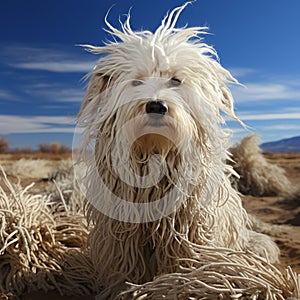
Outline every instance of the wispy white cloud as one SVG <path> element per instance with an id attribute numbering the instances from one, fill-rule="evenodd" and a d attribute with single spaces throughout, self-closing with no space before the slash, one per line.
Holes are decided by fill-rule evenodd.
<path id="1" fill-rule="evenodd" d="M 300 100 L 299 102 L 299 106 L 289 106 L 280 108 L 280 112 L 283 113 L 291 113 L 300 112 Z M 295 103 L 296 105 L 296 102 Z"/>
<path id="2" fill-rule="evenodd" d="M 51 102 L 53 103 L 62 102 L 81 102 L 83 98 L 84 94 L 84 90 L 79 88 L 67 88 L 57 85 L 47 86 L 46 84 L 45 86 L 41 85 L 42 86 L 30 86 L 26 87 L 25 92 L 29 95 L 33 95 L 41 98 L 42 99 L 46 99 Z"/>
<path id="3" fill-rule="evenodd" d="M 63 73 L 87 73 L 92 69 L 96 59 L 87 59 L 84 55 L 83 50 L 81 56 L 78 51 L 75 55 L 73 51 L 51 48 L 44 48 L 32 47 L 24 45 L 9 45 L 3 47 L 0 51 L 1 62 L 11 67 L 21 69 L 34 70 Z"/>
<path id="4" fill-rule="evenodd" d="M 43 101 L 47 100 L 48 103 L 53 103 L 54 105 L 58 103 L 62 103 L 81 102 L 84 96 L 85 91 L 83 87 L 73 88 L 66 88 L 67 84 L 63 85 L 55 84 L 47 84 L 42 83 L 38 84 L 26 85 L 21 88 L 22 92 L 22 96 L 16 95 L 15 92 L 8 90 L 0 90 L 0 101 L 6 101 L 27 102 L 34 97 Z M 48 105 L 49 107 L 52 105 Z"/>
<path id="5" fill-rule="evenodd" d="M 298 124 L 278 124 L 274 125 L 262 126 L 258 127 L 262 130 L 267 131 L 291 131 L 298 130 L 300 133 L 300 123 Z"/>
<path id="6" fill-rule="evenodd" d="M 252 101 L 275 100 L 296 100 L 300 101 L 300 86 L 296 86 L 292 84 L 288 84 L 287 82 L 283 83 L 266 83 L 260 82 L 262 83 L 245 83 L 245 86 L 236 86 L 232 87 L 232 91 L 235 98 L 237 102 Z"/>
<path id="7" fill-rule="evenodd" d="M 279 113 L 261 114 L 256 114 L 240 113 L 239 116 L 241 120 L 245 121 L 249 121 L 249 120 L 253 121 L 264 120 L 283 120 L 300 119 L 300 113 L 298 112 L 294 112 L 296 113 Z"/>
<path id="8" fill-rule="evenodd" d="M 244 67 L 232 67 L 234 68 L 229 68 L 229 70 L 234 77 L 239 78 L 255 73 L 259 72 L 256 69 Z"/>
<path id="9" fill-rule="evenodd" d="M 11 97 L 11 94 L 9 92 L 2 90 L 0 90 L 0 99 L 6 99 Z"/>
<path id="10" fill-rule="evenodd" d="M 18 97 L 11 92 L 7 90 L 0 90 L 0 100 L 12 100 L 17 101 L 18 99 Z"/>
<path id="11" fill-rule="evenodd" d="M 69 133 L 74 132 L 74 119 L 63 116 L 27 116 L 5 115 L 0 115 L 0 134 L 24 133 Z"/>
<path id="12" fill-rule="evenodd" d="M 94 63 L 92 62 L 83 62 L 64 60 L 59 60 L 61 61 L 53 62 L 49 61 L 35 62 L 33 61 L 29 62 L 17 63 L 11 64 L 12 67 L 17 68 L 31 70 L 37 70 L 53 72 L 66 73 L 71 73 L 75 72 L 86 73 L 92 70 Z"/>

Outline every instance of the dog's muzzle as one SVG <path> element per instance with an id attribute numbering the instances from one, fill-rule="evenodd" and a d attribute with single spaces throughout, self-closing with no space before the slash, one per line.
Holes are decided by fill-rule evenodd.
<path id="1" fill-rule="evenodd" d="M 166 102 L 164 101 L 158 100 L 156 101 L 151 101 L 146 104 L 146 113 L 149 114 L 150 117 L 154 119 L 158 119 L 162 117 L 168 113 L 168 106 Z"/>

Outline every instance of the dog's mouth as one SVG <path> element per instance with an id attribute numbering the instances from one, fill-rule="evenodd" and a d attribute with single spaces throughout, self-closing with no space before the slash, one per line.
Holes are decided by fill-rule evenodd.
<path id="1" fill-rule="evenodd" d="M 160 154 L 167 153 L 176 146 L 172 143 L 174 142 L 164 135 L 157 133 L 149 133 L 151 134 L 146 134 L 140 137 L 136 140 L 134 144 L 142 153 L 154 154 Z"/>

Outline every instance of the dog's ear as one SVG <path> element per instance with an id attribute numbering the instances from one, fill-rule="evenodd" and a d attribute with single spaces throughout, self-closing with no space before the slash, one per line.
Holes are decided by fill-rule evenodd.
<path id="1" fill-rule="evenodd" d="M 91 78 L 87 86 L 86 94 L 85 95 L 82 102 L 79 114 L 80 115 L 91 101 L 97 101 L 97 97 L 101 97 L 101 93 L 103 93 L 107 88 L 110 80 L 110 76 L 101 74 L 102 73 L 95 73 Z"/>

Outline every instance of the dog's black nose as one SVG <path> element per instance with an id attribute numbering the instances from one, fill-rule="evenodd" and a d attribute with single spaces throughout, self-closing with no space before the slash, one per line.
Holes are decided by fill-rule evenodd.
<path id="1" fill-rule="evenodd" d="M 161 101 L 159 100 L 157 101 L 151 101 L 146 104 L 146 113 L 151 114 L 161 115 L 165 115 L 168 111 L 168 107 L 165 101 Z M 153 115 L 154 117 L 156 116 L 154 115 Z"/>

